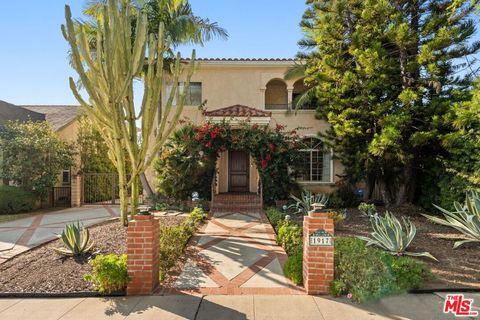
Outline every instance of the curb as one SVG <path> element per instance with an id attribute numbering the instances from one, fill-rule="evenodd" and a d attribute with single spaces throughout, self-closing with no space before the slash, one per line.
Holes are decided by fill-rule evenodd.
<path id="1" fill-rule="evenodd" d="M 64 293 L 60 292 L 56 293 L 40 292 L 0 292 L 0 298 L 77 298 L 102 297 L 106 298 L 111 297 L 119 297 L 127 295 L 123 292 L 107 294 L 103 294 L 99 292 L 91 291 L 87 291 L 83 292 L 78 292 Z"/>
<path id="2" fill-rule="evenodd" d="M 432 294 L 438 292 L 474 292 L 472 293 L 480 292 L 480 289 L 474 288 L 463 288 L 459 287 L 461 288 L 444 288 L 424 289 L 414 289 L 406 291 L 409 293 L 416 294 Z"/>

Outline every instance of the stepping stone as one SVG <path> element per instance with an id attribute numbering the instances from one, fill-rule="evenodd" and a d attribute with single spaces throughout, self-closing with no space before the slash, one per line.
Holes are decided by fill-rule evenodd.
<path id="1" fill-rule="evenodd" d="M 199 268 L 196 263 L 189 259 L 186 263 L 182 272 L 175 282 L 174 288 L 181 289 L 206 288 L 214 288 L 219 286 Z"/>
<path id="2" fill-rule="evenodd" d="M 264 268 L 257 273 L 240 287 L 247 288 L 277 288 L 281 287 L 284 288 L 288 288 L 289 286 L 287 282 L 283 273 L 282 267 L 277 258 L 272 261 Z"/>

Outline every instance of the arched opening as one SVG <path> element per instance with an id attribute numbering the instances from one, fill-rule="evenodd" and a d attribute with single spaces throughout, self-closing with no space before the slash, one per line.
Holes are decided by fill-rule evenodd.
<path id="1" fill-rule="evenodd" d="M 305 84 L 303 78 L 296 81 L 293 86 L 293 93 L 292 97 L 293 109 L 297 108 L 302 109 L 312 110 L 317 109 L 318 101 L 313 92 L 308 92 L 309 88 Z"/>
<path id="2" fill-rule="evenodd" d="M 301 144 L 299 150 L 301 154 L 297 169 L 297 180 L 301 182 L 326 182 L 330 183 L 333 182 L 333 174 L 332 155 L 331 150 L 324 145 L 323 141 L 315 137 L 309 137 L 304 139 L 300 142 Z"/>
<path id="3" fill-rule="evenodd" d="M 284 110 L 288 109 L 288 94 L 287 87 L 286 83 L 282 80 L 278 79 L 273 79 L 268 82 L 266 86 L 265 97 L 265 109 L 270 110 Z"/>

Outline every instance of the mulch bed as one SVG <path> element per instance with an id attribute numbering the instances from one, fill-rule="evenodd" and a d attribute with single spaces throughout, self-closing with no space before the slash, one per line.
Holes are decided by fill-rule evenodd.
<path id="1" fill-rule="evenodd" d="M 438 263 L 427 258 L 418 258 L 428 264 L 431 268 L 434 279 L 428 282 L 423 289 L 454 288 L 473 288 L 480 289 L 480 244 L 476 243 L 468 243 L 463 245 L 456 249 L 453 249 L 454 241 L 462 238 L 462 235 L 452 228 L 431 223 L 419 213 L 427 213 L 422 209 L 415 206 L 404 206 L 406 207 L 390 208 L 388 210 L 398 217 L 408 215 L 417 228 L 417 234 L 410 248 L 411 252 L 429 252 L 440 261 Z M 349 209 L 347 218 L 342 229 L 334 231 L 336 236 L 347 236 L 364 235 L 368 236 L 371 231 L 369 219 L 362 217 L 357 209 Z M 386 209 L 379 207 L 378 210 L 383 213 Z"/>
<path id="2" fill-rule="evenodd" d="M 0 265 L 0 292 L 31 293 L 66 293 L 95 291 L 95 286 L 83 280 L 83 275 L 92 270 L 88 262 L 93 256 L 89 255 L 80 258 L 64 257 L 56 253 L 52 248 L 62 247 L 62 240 L 55 240 L 23 253 Z M 90 237 L 95 243 L 94 254 L 107 254 L 111 253 L 122 254 L 126 252 L 126 229 L 116 219 L 90 228 Z M 161 216 L 160 221 L 161 225 L 176 225 L 181 223 L 185 217 L 179 216 Z"/>

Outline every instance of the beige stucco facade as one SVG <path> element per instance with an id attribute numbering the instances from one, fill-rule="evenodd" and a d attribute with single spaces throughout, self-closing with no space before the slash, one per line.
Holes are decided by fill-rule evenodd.
<path id="1" fill-rule="evenodd" d="M 290 60 L 223 60 L 213 59 L 198 61 L 198 67 L 191 80 L 193 82 L 201 83 L 201 100 L 206 102 L 204 111 L 210 111 L 236 105 L 242 105 L 271 112 L 270 120 L 268 125 L 273 128 L 278 124 L 286 126 L 287 131 L 301 127 L 297 134 L 307 137 L 317 137 L 319 132 L 325 132 L 328 128 L 328 122 L 315 119 L 315 110 L 291 110 L 294 95 L 305 89 L 302 79 L 284 80 L 284 74 L 295 62 Z M 339 161 L 335 159 L 329 164 L 331 169 L 330 176 L 322 181 L 301 181 L 300 184 L 315 192 L 331 192 L 339 179 L 338 175 L 342 173 L 343 169 Z M 220 155 L 217 164 L 217 183 L 215 189 L 217 193 L 228 192 L 229 166 L 228 151 Z M 181 119 L 197 124 L 203 123 L 207 120 L 203 112 L 199 110 L 198 105 L 185 105 Z M 257 192 L 259 175 L 255 166 L 254 161 L 250 161 L 249 192 Z M 165 105 L 169 94 L 168 83 L 163 87 L 162 104 Z M 153 171 L 149 169 L 147 176 L 153 185 L 155 180 Z"/>

